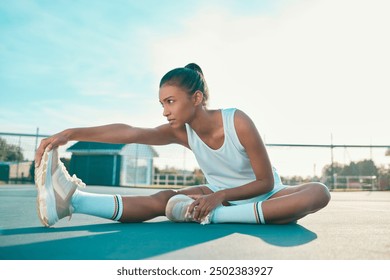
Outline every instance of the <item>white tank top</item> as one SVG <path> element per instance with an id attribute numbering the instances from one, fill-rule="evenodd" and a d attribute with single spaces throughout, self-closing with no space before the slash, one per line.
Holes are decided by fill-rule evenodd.
<path id="1" fill-rule="evenodd" d="M 186 129 L 188 136 L 188 142 L 191 149 L 194 153 L 199 165 L 203 172 L 207 180 L 209 188 L 214 192 L 222 189 L 238 187 L 253 181 L 256 179 L 248 156 L 237 135 L 234 124 L 234 115 L 237 108 L 221 109 L 224 131 L 224 144 L 218 149 L 214 150 L 204 143 L 192 128 L 186 123 Z M 284 187 L 281 182 L 280 178 L 275 169 L 273 167 L 274 180 L 275 184 L 274 190 Z"/>

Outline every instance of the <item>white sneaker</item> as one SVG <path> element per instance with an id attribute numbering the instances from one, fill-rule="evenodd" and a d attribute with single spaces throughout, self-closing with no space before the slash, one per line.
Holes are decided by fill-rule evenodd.
<path id="1" fill-rule="evenodd" d="M 55 224 L 59 220 L 67 216 L 71 217 L 73 209 L 72 210 L 71 201 L 72 196 L 78 187 L 85 187 L 84 183 L 74 175 L 71 177 L 63 164 L 59 159 L 57 148 L 49 152 L 45 150 L 39 167 L 35 168 L 35 183 L 38 191 L 37 200 L 38 217 L 44 226 L 49 227 Z"/>
<path id="2" fill-rule="evenodd" d="M 168 203 L 167 203 L 165 213 L 168 219 L 174 222 L 198 222 L 193 217 L 192 213 L 189 213 L 188 210 L 189 206 L 193 203 L 194 199 L 193 199 L 188 196 L 180 194 L 178 194 L 169 199 Z M 203 225 L 207 224 L 210 224 L 210 214 L 205 217 L 207 218 L 205 218 L 199 223 Z"/>

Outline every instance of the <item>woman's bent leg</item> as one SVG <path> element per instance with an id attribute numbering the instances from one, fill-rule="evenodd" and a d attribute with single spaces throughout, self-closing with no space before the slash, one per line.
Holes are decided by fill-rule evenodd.
<path id="1" fill-rule="evenodd" d="M 286 188 L 277 193 L 269 199 L 262 202 L 262 210 L 266 223 L 283 224 L 293 222 L 311 213 L 313 213 L 325 207 L 330 200 L 330 194 L 327 187 L 320 183 L 308 183 L 300 185 Z"/>
<path id="2" fill-rule="evenodd" d="M 225 207 L 221 206 L 215 209 L 211 217 L 211 223 L 251 223 L 284 224 L 293 222 L 309 214 L 317 211 L 326 206 L 330 199 L 329 191 L 323 184 L 317 183 L 309 183 L 297 186 L 285 188 L 275 194 L 267 200 L 253 203 L 229 206 Z"/>

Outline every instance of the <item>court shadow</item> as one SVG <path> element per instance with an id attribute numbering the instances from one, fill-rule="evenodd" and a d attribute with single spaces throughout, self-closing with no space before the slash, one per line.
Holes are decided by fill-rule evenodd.
<path id="1" fill-rule="evenodd" d="M 165 221 L 161 222 L 155 222 L 128 224 L 109 223 L 58 228 L 50 228 L 34 227 L 3 230 L 2 235 L 50 234 L 53 239 L 53 232 L 56 239 L 21 245 L 6 246 L 0 247 L 0 259 L 19 260 L 108 260 L 132 260 L 145 259 L 218 239 L 234 234 L 241 234 L 256 237 L 275 246 L 285 247 L 298 246 L 308 243 L 317 238 L 316 234 L 305 228 L 296 224 L 278 226 L 274 225 L 226 224 L 216 224 L 204 226 L 193 223 L 181 224 Z M 85 236 L 68 237 L 74 235 L 80 235 L 81 231 Z"/>

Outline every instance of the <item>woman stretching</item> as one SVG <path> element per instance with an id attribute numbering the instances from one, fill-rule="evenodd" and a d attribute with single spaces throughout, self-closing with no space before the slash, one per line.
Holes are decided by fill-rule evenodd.
<path id="1" fill-rule="evenodd" d="M 233 223 L 284 224 L 293 222 L 326 206 L 331 198 L 326 186 L 320 183 L 308 183 L 296 186 L 284 186 L 278 174 L 271 164 L 264 144 L 252 120 L 243 112 L 237 109 L 212 110 L 207 108 L 208 90 L 202 71 L 198 65 L 192 63 L 182 68 L 177 68 L 170 71 L 160 80 L 159 97 L 167 123 L 154 128 L 141 128 L 123 124 L 114 124 L 96 127 L 67 129 L 41 141 L 35 160 L 36 164 L 35 177 L 38 194 L 37 200 L 39 217 L 44 226 L 52 226 L 60 219 L 76 213 L 81 213 L 124 222 L 140 222 L 164 215 L 174 222 L 223 223 Z M 179 144 L 192 150 L 207 180 L 207 184 L 185 188 L 177 191 L 165 190 L 149 196 L 129 196 L 93 194 L 82 191 L 79 187 L 84 185 L 76 176 L 71 177 L 59 159 L 57 147 L 73 140 L 112 143 L 135 143 L 153 145 Z"/>

